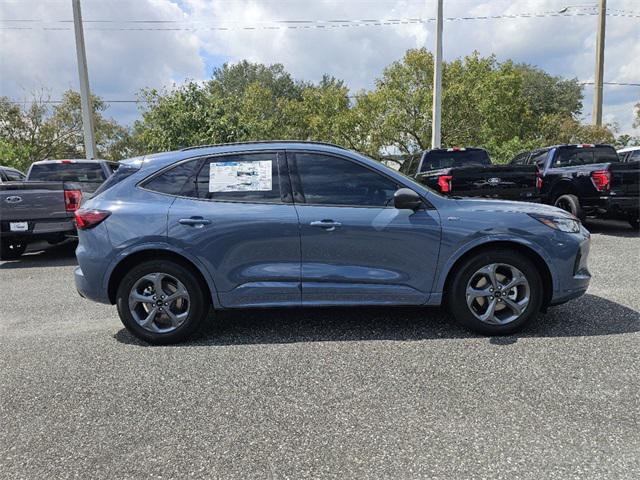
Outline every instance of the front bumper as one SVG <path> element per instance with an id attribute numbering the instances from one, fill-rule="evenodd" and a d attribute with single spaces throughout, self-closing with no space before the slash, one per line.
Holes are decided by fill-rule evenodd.
<path id="1" fill-rule="evenodd" d="M 563 255 L 559 256 L 563 259 L 555 262 L 556 275 L 553 295 L 549 303 L 551 305 L 558 305 L 579 297 L 586 293 L 591 279 L 591 275 L 588 269 L 588 258 L 590 247 L 590 233 L 581 225 L 581 231 L 576 234 L 558 234 L 558 245 L 559 249 L 564 250 Z"/>

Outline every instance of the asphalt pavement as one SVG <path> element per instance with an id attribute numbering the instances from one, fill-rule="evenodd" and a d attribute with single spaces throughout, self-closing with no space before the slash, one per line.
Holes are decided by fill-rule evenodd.
<path id="1" fill-rule="evenodd" d="M 440 309 L 388 308 L 363 309 L 251 310 L 222 313 L 191 343 L 157 348 L 142 344 L 123 329 L 114 307 L 96 304 L 78 297 L 73 286 L 73 244 L 42 249 L 37 245 L 20 260 L 0 263 L 0 478 L 275 478 L 367 478 L 640 479 L 640 237 L 622 223 L 599 222 L 588 225 L 593 232 L 590 265 L 594 277 L 587 296 L 550 310 L 521 334 L 493 339 L 471 334 L 459 327 Z"/>

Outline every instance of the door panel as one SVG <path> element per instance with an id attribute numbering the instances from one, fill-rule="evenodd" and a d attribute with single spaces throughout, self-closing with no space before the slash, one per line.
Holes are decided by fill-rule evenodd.
<path id="1" fill-rule="evenodd" d="M 287 152 L 287 159 L 292 177 L 293 193 L 300 222 L 302 271 L 302 304 L 338 305 L 351 304 L 422 304 L 426 302 L 432 287 L 439 250 L 441 230 L 439 217 L 436 210 L 399 210 L 389 206 L 393 200 L 393 194 L 401 185 L 376 171 L 345 158 L 328 155 L 299 152 Z"/>
<path id="2" fill-rule="evenodd" d="M 302 252 L 302 281 L 303 303 L 320 304 L 421 304 L 425 302 L 431 289 L 436 267 L 440 240 L 440 222 L 436 210 L 409 211 L 385 208 L 336 207 L 296 205 L 301 223 Z M 324 218 L 342 224 L 333 230 L 310 225 Z"/>
<path id="3" fill-rule="evenodd" d="M 245 154 L 240 157 L 206 159 L 193 184 L 193 190 L 186 191 L 191 195 L 198 195 L 198 199 L 181 197 L 176 198 L 169 212 L 168 233 L 169 240 L 198 258 L 210 271 L 214 280 L 220 303 L 226 307 L 285 305 L 299 305 L 301 300 L 300 281 L 300 245 L 297 214 L 293 205 L 285 202 L 291 197 L 288 177 L 280 174 L 282 181 L 278 183 L 279 172 L 286 173 L 286 165 L 282 156 L 273 159 L 273 191 L 281 189 L 276 198 L 260 187 L 255 191 L 232 192 L 226 185 L 224 191 L 216 190 L 222 188 L 218 182 L 212 190 L 208 188 L 209 178 L 213 179 L 218 171 L 223 171 L 222 182 L 229 182 L 229 169 L 219 168 L 221 162 L 235 166 L 251 161 L 250 155 Z M 255 181 L 249 178 L 257 173 L 244 172 L 238 175 L 240 188 L 246 188 L 246 183 Z M 269 156 L 262 155 L 257 159 L 262 163 L 271 161 Z M 214 173 L 210 176 L 209 166 L 215 164 Z"/>

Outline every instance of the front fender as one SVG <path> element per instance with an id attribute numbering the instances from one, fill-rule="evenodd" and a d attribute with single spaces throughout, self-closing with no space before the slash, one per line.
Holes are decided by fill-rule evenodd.
<path id="1" fill-rule="evenodd" d="M 553 278 L 557 278 L 553 262 L 545 250 L 535 243 L 523 237 L 519 237 L 505 234 L 493 234 L 473 239 L 459 246 L 439 267 L 434 285 L 434 292 L 431 297 L 430 303 L 438 303 L 441 301 L 445 283 L 447 278 L 457 261 L 470 251 L 481 246 L 499 242 L 506 242 L 520 245 L 528 248 L 537 254 L 542 258 L 549 269 Z M 556 287 L 554 284 L 553 288 L 555 292 Z"/>
<path id="2" fill-rule="evenodd" d="M 197 258 L 165 242 L 151 242 L 147 243 L 139 244 L 124 249 L 118 253 L 114 259 L 110 262 L 103 279 L 103 291 L 107 292 L 109 284 L 112 274 L 119 264 L 133 254 L 145 251 L 154 250 L 161 250 L 173 253 L 184 258 L 193 264 L 203 276 L 211 293 L 211 298 L 214 308 L 219 308 L 221 307 L 214 281 L 208 270 L 204 266 Z"/>

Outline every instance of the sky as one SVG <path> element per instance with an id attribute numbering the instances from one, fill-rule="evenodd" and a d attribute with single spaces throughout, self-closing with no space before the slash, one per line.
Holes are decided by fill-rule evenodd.
<path id="1" fill-rule="evenodd" d="M 299 80 L 317 81 L 326 73 L 345 80 L 352 91 L 371 88 L 386 66 L 402 57 L 407 49 L 419 47 L 434 48 L 434 21 L 415 22 L 435 17 L 436 0 L 81 0 L 91 91 L 107 100 L 132 100 L 142 87 L 164 87 L 187 80 L 207 80 L 216 66 L 245 59 L 268 64 L 280 63 Z M 450 60 L 478 51 L 483 55 L 495 54 L 500 61 L 510 59 L 539 67 L 550 73 L 587 82 L 594 81 L 597 17 L 595 0 L 444 0 L 443 58 Z M 79 89 L 72 19 L 71 0 L 0 0 L 0 95 L 16 100 L 28 100 L 36 90 L 56 101 L 66 89 Z M 640 0 L 608 0 L 608 8 L 604 82 L 640 84 Z M 640 101 L 640 86 L 604 85 L 604 121 L 618 125 L 618 133 L 640 135 L 640 130 L 632 127 L 635 104 Z M 125 123 L 131 123 L 139 114 L 136 103 L 112 103 L 105 114 Z M 586 85 L 582 120 L 591 121 L 593 85 Z M 397 25 L 375 25 L 361 20 L 395 20 L 409 20 Z M 504 18 L 457 20 L 452 18 L 486 16 Z M 552 16 L 565 9 L 567 16 Z M 537 14 L 528 18 L 516 17 L 523 14 Z"/>

